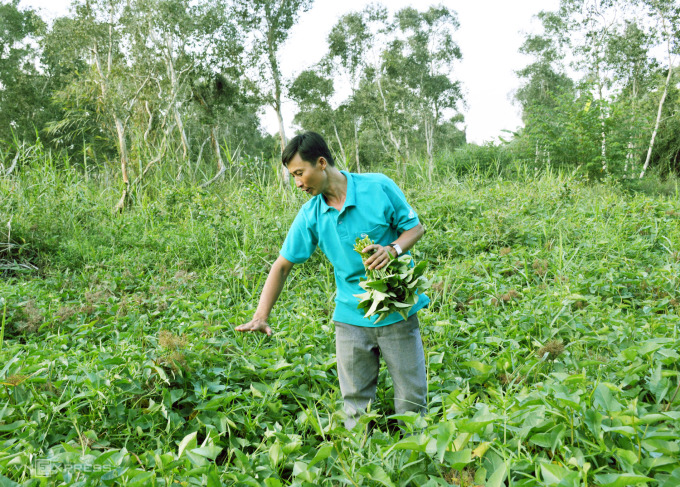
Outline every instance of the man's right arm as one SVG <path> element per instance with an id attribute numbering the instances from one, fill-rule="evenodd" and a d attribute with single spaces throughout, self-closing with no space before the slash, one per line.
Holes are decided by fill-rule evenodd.
<path id="1" fill-rule="evenodd" d="M 288 276 L 294 264 L 280 255 L 272 266 L 264 285 L 256 311 L 251 321 L 235 328 L 238 331 L 243 332 L 258 331 L 271 336 L 272 331 L 267 322 L 273 307 L 279 297 Z"/>

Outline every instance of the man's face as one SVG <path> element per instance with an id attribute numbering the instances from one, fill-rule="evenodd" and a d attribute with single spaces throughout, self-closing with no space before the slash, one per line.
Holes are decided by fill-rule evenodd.
<path id="1" fill-rule="evenodd" d="M 320 157 L 317 161 L 316 165 L 312 165 L 309 161 L 304 161 L 297 152 L 287 165 L 290 174 L 295 178 L 295 183 L 298 188 L 313 196 L 320 194 L 323 192 L 327 183 L 327 177 L 325 170 L 327 164 L 324 158 Z"/>

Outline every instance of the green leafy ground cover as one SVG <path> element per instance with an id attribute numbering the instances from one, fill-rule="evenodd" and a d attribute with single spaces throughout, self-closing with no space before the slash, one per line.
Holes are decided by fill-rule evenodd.
<path id="1" fill-rule="evenodd" d="M 443 179 L 436 184 L 399 180 L 428 230 L 415 252 L 416 260 L 429 260 L 432 306 L 420 313 L 429 375 L 429 413 L 424 417 L 392 417 L 390 379 L 381 372 L 378 401 L 355 432 L 344 431 L 335 366 L 331 298 L 334 286 L 331 268 L 320 254 L 294 270 L 272 320 L 274 337 L 236 334 L 232 327 L 250 318 L 267 270 L 304 196 L 255 182 L 199 190 L 181 186 L 146 193 L 122 216 L 110 214 L 117 192 L 73 172 L 40 168 L 0 182 L 0 256 L 3 275 L 0 286 L 0 485 L 386 485 L 574 485 L 680 485 L 680 399 L 679 395 L 680 205 L 677 195 L 651 196 L 627 191 L 610 182 L 588 183 L 577 178 L 546 174 L 533 177 Z M 402 419 L 411 435 L 402 435 L 394 420 Z M 364 431 L 368 420 L 376 422 L 371 434 Z"/>

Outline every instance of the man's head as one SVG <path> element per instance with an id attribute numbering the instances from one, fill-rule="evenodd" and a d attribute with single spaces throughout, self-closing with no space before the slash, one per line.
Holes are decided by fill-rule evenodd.
<path id="1" fill-rule="evenodd" d="M 296 154 L 299 154 L 300 158 L 314 166 L 321 157 L 325 159 L 328 165 L 334 166 L 334 162 L 329 149 L 325 141 L 322 136 L 314 132 L 309 131 L 302 134 L 295 136 L 287 145 L 282 153 L 282 164 L 287 167 Z"/>

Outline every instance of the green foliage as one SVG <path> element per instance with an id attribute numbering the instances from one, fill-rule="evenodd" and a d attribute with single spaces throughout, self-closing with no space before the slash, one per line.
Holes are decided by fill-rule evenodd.
<path id="1" fill-rule="evenodd" d="M 16 137 L 21 141 L 35 141 L 36 128 L 45 122 L 45 110 L 49 104 L 49 98 L 42 88 L 47 80 L 35 67 L 40 55 L 35 48 L 35 41 L 39 39 L 45 28 L 45 24 L 34 10 L 19 8 L 19 0 L 13 0 L 0 4 L 0 119 L 4 121 L 0 126 L 0 145 L 6 145 L 12 143 Z"/>
<path id="2" fill-rule="evenodd" d="M 272 316 L 277 333 L 272 337 L 236 334 L 232 327 L 251 318 L 267 271 L 304 196 L 252 179 L 197 189 L 197 185 L 163 179 L 139 192 L 128 212 L 114 215 L 109 211 L 116 196 L 105 181 L 86 176 L 36 149 L 15 174 L 0 180 L 0 265 L 17 264 L 0 270 L 0 304 L 4 329 L 0 360 L 0 480 L 27 485 L 126 484 L 351 485 L 675 485 L 680 479 L 679 319 L 680 299 L 680 208 L 676 194 L 644 194 L 610 180 L 591 183 L 578 174 L 501 167 L 502 177 L 485 175 L 485 171 L 442 172 L 433 185 L 415 171 L 405 181 L 394 175 L 428 231 L 413 252 L 418 261 L 427 259 L 435 276 L 429 309 L 419 312 L 428 370 L 429 409 L 426 415 L 392 415 L 392 384 L 383 369 L 377 399 L 354 432 L 343 429 L 330 318 L 334 278 L 328 262 L 319 254 L 295 269 Z"/>
<path id="3" fill-rule="evenodd" d="M 429 288 L 429 283 L 424 275 L 427 264 L 424 260 L 414 265 L 410 253 L 395 258 L 391 258 L 389 263 L 381 269 L 366 269 L 366 278 L 361 279 L 360 286 L 367 292 L 353 295 L 359 299 L 358 308 L 365 312 L 365 318 L 377 317 L 375 324 L 394 313 L 399 313 L 404 319 L 408 318 L 409 312 L 417 302 L 417 292 L 423 292 Z M 360 254 L 365 265 L 366 259 L 371 255 L 362 251 L 368 246 L 375 243 L 367 236 L 363 238 L 357 237 L 354 250 Z"/>
<path id="4" fill-rule="evenodd" d="M 291 94 L 300 107 L 294 120 L 304 129 L 323 133 L 346 165 L 359 172 L 373 165 L 392 163 L 405 167 L 406 160 L 427 157 L 431 178 L 436 153 L 462 145 L 465 140 L 464 132 L 455 126 L 464 118 L 457 112 L 463 99 L 460 83 L 452 78 L 453 66 L 463 56 L 453 36 L 459 26 L 456 13 L 442 6 L 430 7 L 423 12 L 408 6 L 391 16 L 385 7 L 375 3 L 360 11 L 343 15 L 331 29 L 328 37 L 329 51 L 313 70 L 303 71 L 292 84 Z M 339 85 L 349 88 L 350 94 L 336 106 L 331 106 L 330 99 L 338 90 Z"/>
<path id="5" fill-rule="evenodd" d="M 542 24 L 542 32 L 528 35 L 520 51 L 533 57 L 532 62 L 517 73 L 526 81 L 515 95 L 522 108 L 525 127 L 519 134 L 516 146 L 522 159 L 533 159 L 537 165 L 543 164 L 581 166 L 593 177 L 614 176 L 621 179 L 637 178 L 644 172 L 643 166 L 647 161 L 666 172 L 677 170 L 679 125 L 676 75 L 672 55 L 677 46 L 677 27 L 680 11 L 676 2 L 632 1 L 625 2 L 562 0 L 556 12 L 540 12 L 538 17 Z"/>

